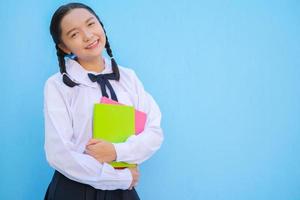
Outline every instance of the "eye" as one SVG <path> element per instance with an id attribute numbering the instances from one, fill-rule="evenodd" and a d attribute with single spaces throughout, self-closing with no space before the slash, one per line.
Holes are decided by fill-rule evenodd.
<path id="1" fill-rule="evenodd" d="M 92 22 L 87 25 L 90 26 L 91 26 L 95 24 L 95 22 Z"/>
<path id="2" fill-rule="evenodd" d="M 77 33 L 73 33 L 71 36 L 71 38 L 75 38 L 76 37 L 78 33 L 76 32 Z"/>

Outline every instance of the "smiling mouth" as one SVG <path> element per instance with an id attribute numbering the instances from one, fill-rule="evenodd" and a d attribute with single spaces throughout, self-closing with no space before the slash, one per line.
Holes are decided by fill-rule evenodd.
<path id="1" fill-rule="evenodd" d="M 96 40 L 85 48 L 88 49 L 92 49 L 96 47 L 96 45 L 97 47 L 99 43 L 99 39 L 97 40 Z"/>

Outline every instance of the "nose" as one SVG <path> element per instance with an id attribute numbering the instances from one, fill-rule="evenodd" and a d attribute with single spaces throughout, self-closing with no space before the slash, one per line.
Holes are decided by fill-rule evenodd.
<path id="1" fill-rule="evenodd" d="M 90 41 L 93 35 L 90 31 L 86 30 L 83 30 L 84 41 L 86 42 Z"/>

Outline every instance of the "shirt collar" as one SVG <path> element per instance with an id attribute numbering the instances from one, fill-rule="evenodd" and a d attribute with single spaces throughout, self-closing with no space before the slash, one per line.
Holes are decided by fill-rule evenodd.
<path id="1" fill-rule="evenodd" d="M 112 73 L 112 69 L 110 60 L 106 58 L 102 58 L 104 59 L 105 67 L 103 71 L 99 73 L 95 73 L 97 72 L 87 70 L 82 66 L 75 60 L 68 58 L 66 58 L 66 70 L 71 79 L 76 82 L 80 84 L 81 84 L 92 87 L 98 87 L 98 86 L 97 82 L 93 82 L 89 79 L 88 74 L 89 73 L 95 74 L 96 75 L 101 74 Z"/>

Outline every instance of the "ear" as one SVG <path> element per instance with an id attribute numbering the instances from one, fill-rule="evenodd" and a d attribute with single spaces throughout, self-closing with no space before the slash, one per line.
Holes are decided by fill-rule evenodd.
<path id="1" fill-rule="evenodd" d="M 71 54 L 72 53 L 64 44 L 60 43 L 59 45 L 58 43 L 58 46 L 63 52 L 67 54 Z"/>

